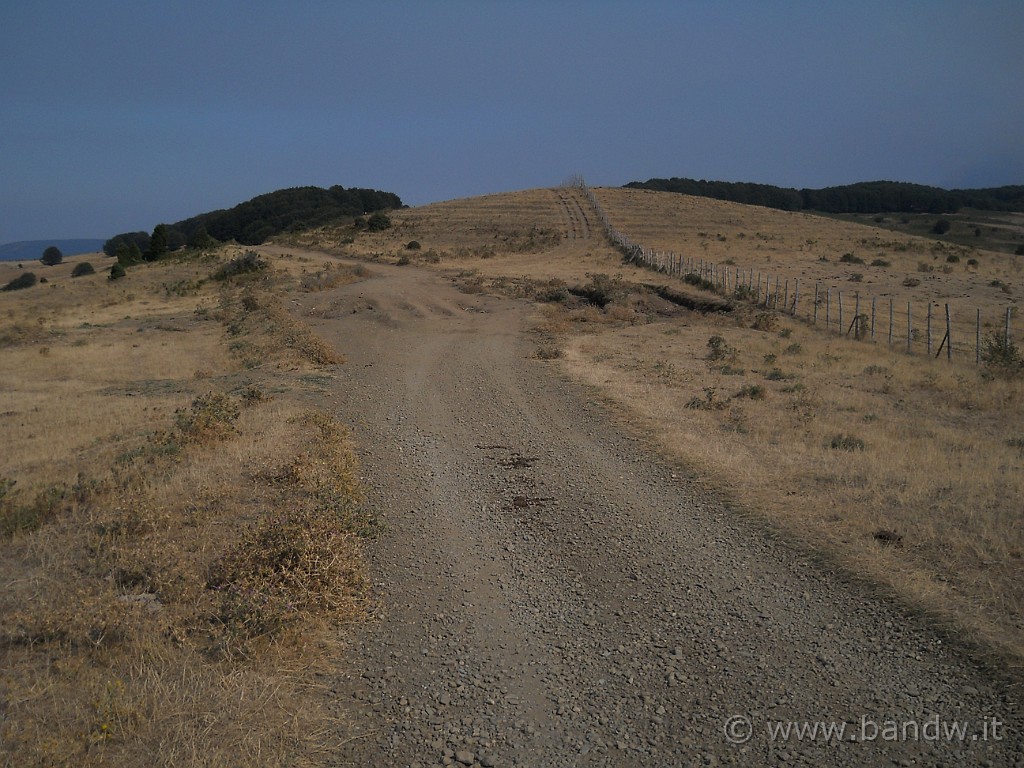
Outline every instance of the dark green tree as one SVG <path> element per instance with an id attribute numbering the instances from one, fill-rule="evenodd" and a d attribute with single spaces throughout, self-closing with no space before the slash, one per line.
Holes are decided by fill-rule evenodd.
<path id="1" fill-rule="evenodd" d="M 169 227 L 165 224 L 158 224 L 154 229 L 150 239 L 149 247 L 144 256 L 145 261 L 157 261 L 169 252 Z"/>
<path id="2" fill-rule="evenodd" d="M 90 262 L 81 262 L 76 264 L 71 273 L 71 277 L 74 278 L 86 275 L 94 274 L 95 270 L 93 266 Z"/>
<path id="3" fill-rule="evenodd" d="M 47 266 L 52 266 L 60 264 L 63 260 L 63 255 L 59 248 L 55 246 L 50 246 L 45 249 L 40 259 L 41 263 Z"/>
<path id="4" fill-rule="evenodd" d="M 126 273 L 124 268 L 119 261 L 111 267 L 108 279 L 112 281 L 125 277 Z"/>

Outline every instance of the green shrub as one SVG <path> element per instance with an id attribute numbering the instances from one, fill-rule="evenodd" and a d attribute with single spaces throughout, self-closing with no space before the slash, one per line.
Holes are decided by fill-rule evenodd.
<path id="1" fill-rule="evenodd" d="M 870 266 L 877 267 L 887 267 L 891 266 L 891 262 L 887 260 L 880 258 L 876 258 L 871 262 Z"/>
<path id="2" fill-rule="evenodd" d="M 864 259 L 857 256 L 851 252 L 847 252 L 840 257 L 839 261 L 843 263 L 858 264 L 863 264 L 865 263 Z"/>
<path id="3" fill-rule="evenodd" d="M 420 250 L 422 246 L 418 241 L 412 240 L 407 243 L 405 247 L 408 250 Z"/>
<path id="4" fill-rule="evenodd" d="M 74 278 L 87 275 L 95 274 L 95 270 L 91 263 L 87 262 L 81 262 L 76 264 L 71 273 L 71 277 Z"/>
<path id="5" fill-rule="evenodd" d="M 753 329 L 765 332 L 774 332 L 778 327 L 778 318 L 776 314 L 772 312 L 761 312 L 756 315 L 752 325 Z"/>
<path id="6" fill-rule="evenodd" d="M 956 254 L 949 254 L 946 258 L 947 263 L 960 263 L 960 256 Z"/>
<path id="7" fill-rule="evenodd" d="M 935 234 L 942 235 L 946 234 L 951 228 L 951 224 L 947 219 L 941 218 L 934 223 L 930 231 Z"/>
<path id="8" fill-rule="evenodd" d="M 1020 375 L 1024 370 L 1024 360 L 1019 349 L 1012 339 L 1007 339 L 1001 332 L 991 332 L 982 343 L 981 357 L 982 361 L 989 370 L 1005 375 Z"/>
<path id="9" fill-rule="evenodd" d="M 25 272 L 8 282 L 2 289 L 4 291 L 20 290 L 34 286 L 37 282 L 37 278 L 35 274 L 31 272 Z"/>
<path id="10" fill-rule="evenodd" d="M 756 384 L 742 387 L 734 396 L 734 398 L 747 398 L 755 400 L 764 400 L 766 396 L 766 389 L 761 385 Z"/>
<path id="11" fill-rule="evenodd" d="M 830 444 L 830 448 L 834 450 L 842 450 L 852 452 L 864 451 L 866 447 L 864 440 L 851 435 L 839 434 L 832 437 Z"/>
<path id="12" fill-rule="evenodd" d="M 366 224 L 367 230 L 373 232 L 383 231 L 389 229 L 392 225 L 390 218 L 384 213 L 379 211 L 372 214 L 369 218 Z"/>
<path id="13" fill-rule="evenodd" d="M 117 262 L 111 267 L 108 279 L 112 281 L 125 277 L 126 273 L 125 269 L 121 262 Z"/>
<path id="14" fill-rule="evenodd" d="M 237 276 L 256 273 L 266 269 L 268 265 L 257 252 L 249 250 L 242 255 L 230 260 L 212 274 L 213 278 L 220 281 L 231 279 Z"/>
<path id="15" fill-rule="evenodd" d="M 723 337 L 718 335 L 711 336 L 707 343 L 709 350 L 707 359 L 711 361 L 730 359 L 735 359 L 737 353 L 735 349 L 728 345 Z"/>

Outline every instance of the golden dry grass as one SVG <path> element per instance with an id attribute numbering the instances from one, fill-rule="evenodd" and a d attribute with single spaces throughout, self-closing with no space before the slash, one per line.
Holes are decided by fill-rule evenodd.
<path id="1" fill-rule="evenodd" d="M 1001 329 L 1004 310 L 1021 288 L 1019 260 L 1005 254 L 969 250 L 862 225 L 666 193 L 601 188 L 595 192 L 614 225 L 638 243 L 695 257 L 801 280 L 808 316 L 814 283 L 843 290 L 850 318 L 854 291 L 881 298 L 876 340 L 858 341 L 823 332 L 824 306 L 819 307 L 819 326 L 783 317 L 771 332 L 752 329 L 758 310 L 744 303 L 727 315 L 681 311 L 629 284 L 660 284 L 704 300 L 718 300 L 677 280 L 624 263 L 592 226 L 588 239 L 571 228 L 560 199 L 583 196 L 572 190 L 538 190 L 394 212 L 398 229 L 334 248 L 335 252 L 391 260 L 401 258 L 403 241 L 415 237 L 441 255 L 438 263 L 418 262 L 455 273 L 466 290 L 535 298 L 592 283 L 594 273 L 621 279 L 626 287 L 603 310 L 573 297 L 546 305 L 538 317 L 540 359 L 562 358 L 562 369 L 614 403 L 669 456 L 690 467 L 743 508 L 839 565 L 852 577 L 865 578 L 907 604 L 936 618 L 939 625 L 993 653 L 1019 671 L 1024 657 L 1024 543 L 1019 524 L 1019 500 L 1024 494 L 1024 423 L 1018 407 L 1024 386 L 1020 380 L 988 376 L 973 364 L 973 307 L 982 307 L 987 331 Z M 915 303 L 915 328 L 922 330 L 926 303 L 971 307 L 967 325 L 953 329 L 959 343 L 954 364 L 922 357 L 923 339 L 914 339 L 914 356 L 906 355 L 898 332 L 892 349 L 887 344 L 887 301 Z M 561 224 L 561 239 L 546 250 L 490 249 L 495 226 L 522 233 L 530 224 L 553 229 Z M 736 353 L 716 362 L 707 360 L 712 335 Z M 839 261 L 846 252 L 866 260 L 864 265 Z M 329 243 L 341 231 L 309 235 Z M 941 337 L 936 309 L 936 348 Z M 877 258 L 890 266 L 869 266 Z M 909 276 L 921 283 L 903 286 Z"/>
<path id="2" fill-rule="evenodd" d="M 4 338 L 0 427 L 6 447 L 0 477 L 18 482 L 0 487 L 0 518 L 8 538 L 0 541 L 1 756 L 9 765 L 211 765 L 320 764 L 346 735 L 319 680 L 337 654 L 336 625 L 361 614 L 364 589 L 359 539 L 373 528 L 360 507 L 354 455 L 344 428 L 302 402 L 306 377 L 339 357 L 285 310 L 281 293 L 298 286 L 304 272 L 323 270 L 323 261 L 281 255 L 268 272 L 221 284 L 208 278 L 216 267 L 239 254 L 228 248 L 214 256 L 133 267 L 124 279 L 54 277 L 48 284 L 1 296 L 0 337 Z M 10 333 L 19 324 L 34 331 Z"/>

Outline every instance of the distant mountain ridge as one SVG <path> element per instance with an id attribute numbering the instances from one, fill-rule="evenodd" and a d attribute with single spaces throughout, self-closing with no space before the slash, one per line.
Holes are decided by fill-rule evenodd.
<path id="1" fill-rule="evenodd" d="M 644 182 L 634 181 L 623 186 L 629 188 L 673 192 L 791 211 L 811 210 L 829 213 L 956 213 L 962 208 L 996 211 L 1024 212 L 1024 185 L 977 189 L 947 189 L 903 182 L 875 181 L 817 189 L 799 189 L 752 183 L 697 180 L 673 177 L 667 179 L 655 177 Z"/>
<path id="2" fill-rule="evenodd" d="M 20 241 L 0 245 L 0 261 L 38 261 L 47 247 L 54 246 L 60 249 L 64 256 L 72 256 L 86 253 L 101 252 L 105 241 L 101 239 L 78 238 L 70 239 Z"/>

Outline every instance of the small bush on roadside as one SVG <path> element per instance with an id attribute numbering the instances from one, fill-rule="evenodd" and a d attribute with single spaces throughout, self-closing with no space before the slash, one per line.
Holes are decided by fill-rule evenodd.
<path id="1" fill-rule="evenodd" d="M 765 332 L 774 332 L 778 327 L 778 318 L 773 312 L 761 312 L 756 315 L 752 325 L 753 329 Z"/>
<path id="2" fill-rule="evenodd" d="M 843 263 L 858 264 L 864 264 L 865 260 L 851 252 L 847 252 L 840 257 L 839 261 Z"/>
<path id="3" fill-rule="evenodd" d="M 420 250 L 422 246 L 418 241 L 412 240 L 407 243 L 405 247 L 408 250 Z"/>
<path id="4" fill-rule="evenodd" d="M 74 278 L 87 275 L 95 274 L 95 270 L 93 266 L 90 262 L 81 262 L 76 264 L 71 273 L 71 277 Z"/>
<path id="5" fill-rule="evenodd" d="M 199 443 L 215 442 L 224 439 L 237 431 L 233 425 L 240 415 L 240 406 L 225 394 L 212 392 L 194 399 L 189 410 L 179 409 L 175 415 L 175 425 L 183 438 L 187 441 Z"/>
<path id="6" fill-rule="evenodd" d="M 887 267 L 891 266 L 891 262 L 887 260 L 880 258 L 876 258 L 871 262 L 870 266 L 877 267 Z"/>
<path id="7" fill-rule="evenodd" d="M 124 267 L 119 261 L 111 267 L 108 279 L 111 281 L 122 279 L 127 275 Z"/>

